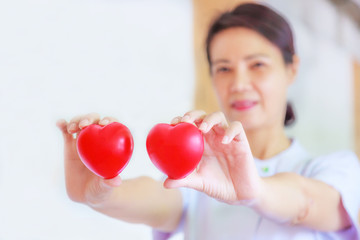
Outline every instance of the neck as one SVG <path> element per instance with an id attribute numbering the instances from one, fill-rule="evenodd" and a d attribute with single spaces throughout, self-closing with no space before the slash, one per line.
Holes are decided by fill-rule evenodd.
<path id="1" fill-rule="evenodd" d="M 286 135 L 283 126 L 274 128 L 274 127 L 263 129 L 256 129 L 245 131 L 254 157 L 261 160 L 268 159 L 274 156 L 283 151 L 289 147 L 291 143 L 290 139 Z"/>

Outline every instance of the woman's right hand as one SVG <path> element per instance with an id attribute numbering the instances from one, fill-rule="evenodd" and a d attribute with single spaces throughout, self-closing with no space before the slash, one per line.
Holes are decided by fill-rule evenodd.
<path id="1" fill-rule="evenodd" d="M 71 200 L 91 205 L 95 205 L 103 202 L 109 197 L 113 189 L 121 184 L 121 178 L 118 176 L 112 179 L 106 180 L 96 175 L 89 170 L 87 168 L 81 161 L 77 152 L 76 145 L 77 136 L 83 128 L 91 124 L 107 125 L 118 120 L 112 117 L 106 117 L 101 119 L 99 114 L 95 113 L 92 113 L 75 117 L 69 122 L 63 119 L 58 120 L 56 124 L 63 134 L 64 142 L 64 153 L 65 175 L 67 193 Z"/>
<path id="2" fill-rule="evenodd" d="M 149 177 L 139 177 L 122 181 L 119 176 L 106 180 L 92 173 L 81 161 L 77 152 L 76 145 L 76 139 L 81 129 L 91 124 L 107 125 L 118 120 L 111 117 L 100 118 L 99 114 L 93 113 L 85 115 L 74 117 L 69 123 L 62 119 L 57 122 L 57 125 L 63 134 L 64 140 L 64 153 L 65 173 L 66 187 L 69 197 L 74 201 L 86 204 L 95 210 L 111 217 L 124 221 L 134 223 L 141 223 L 163 231 L 173 231 L 177 227 L 182 215 L 182 200 L 180 190 L 170 190 L 164 188 L 162 182 L 157 181 Z"/>

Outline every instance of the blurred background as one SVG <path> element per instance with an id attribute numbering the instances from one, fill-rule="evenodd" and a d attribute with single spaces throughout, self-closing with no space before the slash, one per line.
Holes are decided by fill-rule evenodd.
<path id="1" fill-rule="evenodd" d="M 0 122 L 0 240 L 97 239 L 151 239 L 151 229 L 145 226 L 129 224 L 106 217 L 85 206 L 70 201 L 66 195 L 63 170 L 63 146 L 61 134 L 55 127 L 56 119 L 63 118 L 69 120 L 75 115 L 93 112 L 116 117 L 131 130 L 135 141 L 134 153 L 129 165 L 121 174 L 124 179 L 144 175 L 159 179 L 163 176 L 149 161 L 145 146 L 146 136 L 151 127 L 160 122 L 168 122 L 173 118 L 195 108 L 201 108 L 210 112 L 217 109 L 210 82 L 204 52 L 204 37 L 210 22 L 221 12 L 243 1 L 237 0 L 151 0 L 86 0 L 18 0 L 0 2 Z M 296 138 L 314 155 L 345 149 L 360 152 L 360 0 L 265 0 L 266 4 L 272 6 L 288 18 L 295 32 L 297 50 L 302 62 L 298 78 L 289 93 L 289 99 L 293 102 L 298 122 L 288 130 L 289 135 Z"/>

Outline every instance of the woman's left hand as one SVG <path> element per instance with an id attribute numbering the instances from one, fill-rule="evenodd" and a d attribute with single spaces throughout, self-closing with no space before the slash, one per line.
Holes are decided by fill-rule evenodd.
<path id="1" fill-rule="evenodd" d="M 187 113 L 182 117 L 178 117 L 173 119 L 172 123 L 186 122 L 195 124 L 203 133 L 205 142 L 205 146 L 203 156 L 197 168 L 190 175 L 183 179 L 178 180 L 168 179 L 164 182 L 164 186 L 168 188 L 187 187 L 203 192 L 212 197 L 224 202 L 231 204 L 251 204 L 258 199 L 260 191 L 262 179 L 258 175 L 250 147 L 244 130 L 241 123 L 237 121 L 228 124 L 227 120 L 222 112 L 217 112 L 207 115 L 202 111 L 195 110 Z"/>

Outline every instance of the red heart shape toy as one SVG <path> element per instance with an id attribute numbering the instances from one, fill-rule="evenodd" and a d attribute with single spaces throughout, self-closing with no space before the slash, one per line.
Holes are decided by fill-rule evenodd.
<path id="1" fill-rule="evenodd" d="M 127 166 L 132 154 L 134 145 L 131 133 L 127 127 L 120 123 L 115 122 L 105 126 L 102 126 L 95 124 L 90 125 L 80 131 L 77 141 L 77 150 L 81 160 L 87 168 L 97 175 L 106 179 L 110 179 L 115 177 Z"/>
<path id="2" fill-rule="evenodd" d="M 153 127 L 148 134 L 146 143 L 147 151 L 151 160 L 156 167 L 166 174 L 172 179 L 178 179 L 183 178 L 190 174 L 197 166 L 202 156 L 204 149 L 204 140 L 201 131 L 194 125 L 187 123 L 180 123 L 175 125 L 163 124 L 158 124 Z"/>

